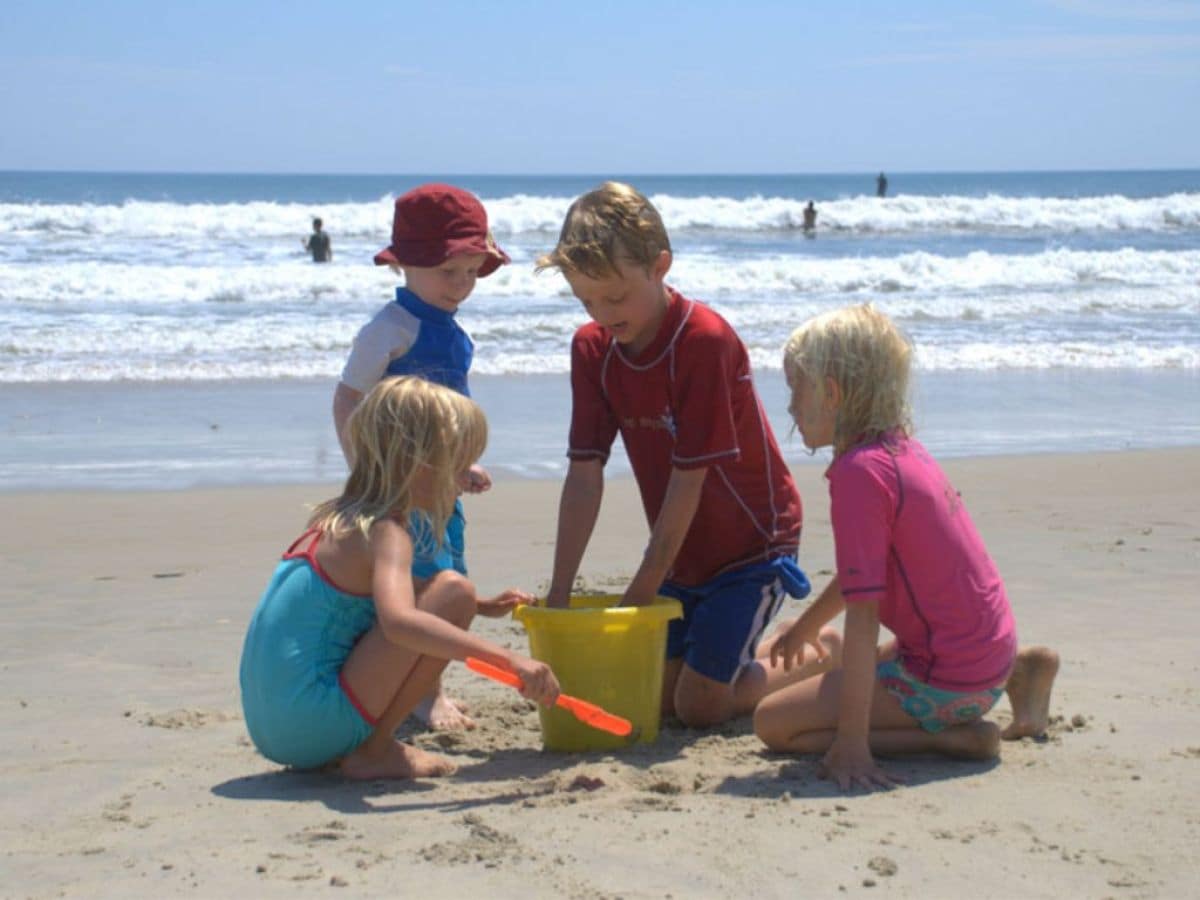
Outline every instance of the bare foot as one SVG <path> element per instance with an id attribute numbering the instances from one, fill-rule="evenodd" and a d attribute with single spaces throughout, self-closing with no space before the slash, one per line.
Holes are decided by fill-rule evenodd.
<path id="1" fill-rule="evenodd" d="M 1026 737 L 1039 737 L 1045 733 L 1049 719 L 1049 705 L 1053 684 L 1060 665 L 1059 654 L 1050 648 L 1039 646 L 1019 650 L 1012 675 L 1005 687 L 1012 709 L 1012 722 L 1003 730 L 1001 737 L 1006 740 L 1014 740 Z"/>
<path id="2" fill-rule="evenodd" d="M 461 731 L 474 729 L 477 725 L 466 713 L 466 708 L 464 704 L 447 696 L 439 689 L 423 698 L 417 705 L 412 714 L 434 731 Z"/>
<path id="3" fill-rule="evenodd" d="M 971 723 L 949 728 L 937 735 L 945 742 L 937 748 L 945 754 L 959 759 L 980 760 L 993 759 L 999 755 L 1000 737 L 1000 729 L 993 723 L 982 719 Z"/>
<path id="4" fill-rule="evenodd" d="M 425 751 L 393 739 L 381 750 L 367 750 L 369 741 L 341 760 L 338 769 L 343 776 L 358 780 L 413 778 L 446 776 L 456 771 L 456 767 L 448 758 Z"/>

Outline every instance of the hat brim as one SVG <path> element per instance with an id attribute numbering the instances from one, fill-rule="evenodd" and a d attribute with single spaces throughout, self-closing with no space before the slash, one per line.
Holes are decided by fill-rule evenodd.
<path id="1" fill-rule="evenodd" d="M 487 277 L 503 265 L 511 262 L 510 257 L 489 238 L 484 244 L 477 237 L 454 241 L 410 241 L 392 245 L 382 250 L 374 256 L 375 265 L 395 265 L 433 268 L 440 265 L 453 256 L 482 253 L 486 256 L 477 273 L 478 277 Z"/>

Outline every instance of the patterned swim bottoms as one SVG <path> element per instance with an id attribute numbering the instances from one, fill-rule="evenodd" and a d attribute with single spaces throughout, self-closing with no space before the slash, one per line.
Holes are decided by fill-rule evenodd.
<path id="1" fill-rule="evenodd" d="M 877 677 L 882 685 L 899 700 L 904 711 L 915 719 L 924 731 L 935 733 L 952 726 L 970 723 L 986 714 L 1003 694 L 1004 686 L 979 691 L 961 692 L 939 689 L 916 680 L 907 672 L 897 658 L 877 664 Z"/>

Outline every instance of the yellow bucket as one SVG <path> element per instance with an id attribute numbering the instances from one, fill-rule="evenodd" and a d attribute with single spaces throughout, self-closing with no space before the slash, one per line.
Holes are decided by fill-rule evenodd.
<path id="1" fill-rule="evenodd" d="M 569 609 L 550 609 L 539 606 L 519 606 L 513 615 L 528 631 L 532 657 L 551 665 L 564 692 L 597 705 L 632 722 L 634 732 L 623 738 L 587 726 L 564 709 L 539 707 L 544 746 L 550 750 L 577 751 L 618 749 L 636 742 L 651 743 L 657 738 L 660 723 L 661 697 L 668 622 L 683 616 L 679 601 L 660 597 L 648 606 L 616 608 L 620 595 L 572 596 Z"/>

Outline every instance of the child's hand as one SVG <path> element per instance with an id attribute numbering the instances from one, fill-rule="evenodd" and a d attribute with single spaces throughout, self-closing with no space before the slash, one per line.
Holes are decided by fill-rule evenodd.
<path id="1" fill-rule="evenodd" d="M 513 670 L 522 680 L 521 695 L 545 706 L 553 705 L 561 691 L 558 682 L 549 665 L 515 654 L 511 664 Z"/>
<path id="2" fill-rule="evenodd" d="M 478 598 L 477 603 L 477 612 L 483 616 L 495 618 L 508 614 L 518 605 L 536 603 L 536 596 L 528 592 L 510 588 L 491 598 Z"/>
<path id="3" fill-rule="evenodd" d="M 657 595 L 653 592 L 647 593 L 643 591 L 639 591 L 631 585 L 625 592 L 618 606 L 623 607 L 637 607 L 648 606 L 654 603 Z"/>
<path id="4" fill-rule="evenodd" d="M 469 493 L 481 493 L 491 489 L 492 483 L 489 473 L 481 466 L 474 464 L 469 469 L 460 479 L 459 486 L 462 491 Z"/>
<path id="5" fill-rule="evenodd" d="M 785 671 L 790 671 L 793 665 L 802 665 L 804 661 L 804 649 L 806 645 L 814 647 L 818 660 L 824 660 L 829 654 L 829 650 L 819 639 L 820 628 L 806 627 L 802 616 L 788 628 L 777 633 L 770 644 L 770 661 L 772 668 L 782 664 Z"/>
<path id="6" fill-rule="evenodd" d="M 819 776 L 836 782 L 840 790 L 845 791 L 857 786 L 869 791 L 876 787 L 891 788 L 901 783 L 899 779 L 888 774 L 876 764 L 865 741 L 846 741 L 836 737 L 819 766 Z"/>

